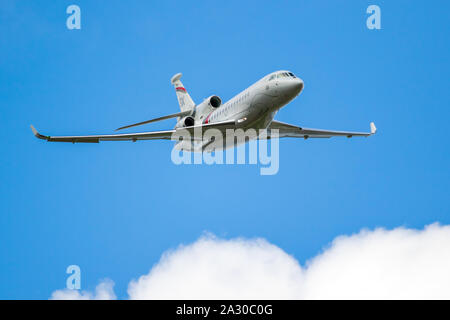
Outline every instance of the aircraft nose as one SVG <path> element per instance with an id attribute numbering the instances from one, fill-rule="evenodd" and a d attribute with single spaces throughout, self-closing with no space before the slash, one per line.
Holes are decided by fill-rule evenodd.
<path id="1" fill-rule="evenodd" d="M 286 93 L 289 95 L 295 96 L 299 94 L 302 90 L 304 86 L 303 80 L 297 78 L 295 79 L 291 79 L 286 85 L 287 88 Z"/>
<path id="2" fill-rule="evenodd" d="M 294 86 L 297 94 L 301 92 L 303 90 L 304 84 L 303 80 L 299 78 L 297 78 L 295 82 L 295 85 Z"/>

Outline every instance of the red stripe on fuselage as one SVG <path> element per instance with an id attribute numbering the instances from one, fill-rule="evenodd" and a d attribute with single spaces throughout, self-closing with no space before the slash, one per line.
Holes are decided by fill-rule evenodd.
<path id="1" fill-rule="evenodd" d="M 176 87 L 176 90 L 180 90 L 186 92 L 186 89 L 183 87 Z"/>
<path id="2" fill-rule="evenodd" d="M 204 124 L 207 124 L 209 121 L 210 116 L 211 116 L 214 111 L 212 111 L 207 117 L 204 122 Z"/>

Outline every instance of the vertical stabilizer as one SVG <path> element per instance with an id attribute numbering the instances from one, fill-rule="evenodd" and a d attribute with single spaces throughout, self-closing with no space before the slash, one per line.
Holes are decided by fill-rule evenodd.
<path id="1" fill-rule="evenodd" d="M 182 75 L 180 72 L 172 77 L 171 82 L 174 85 L 180 108 L 182 112 L 186 111 L 191 110 L 194 108 L 195 104 L 190 96 L 187 92 L 184 86 L 180 80 L 180 79 Z"/>

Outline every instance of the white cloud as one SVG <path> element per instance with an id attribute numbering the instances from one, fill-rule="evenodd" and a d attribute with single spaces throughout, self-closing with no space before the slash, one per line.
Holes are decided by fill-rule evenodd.
<path id="1" fill-rule="evenodd" d="M 335 239 L 329 248 L 309 262 L 306 269 L 304 285 L 302 289 L 302 298 L 377 299 L 450 299 L 450 226 L 442 226 L 433 223 L 422 230 L 399 228 L 389 231 L 382 229 L 377 229 L 373 231 L 363 230 L 358 234 L 350 236 L 342 236 Z"/>
<path id="2" fill-rule="evenodd" d="M 111 300 L 116 299 L 113 289 L 114 285 L 114 282 L 106 278 L 97 285 L 95 291 L 95 295 L 87 291 L 69 290 L 71 289 L 58 290 L 54 291 L 50 299 L 55 300 Z"/>
<path id="3" fill-rule="evenodd" d="M 224 240 L 208 235 L 191 244 L 166 252 L 150 272 L 129 284 L 128 293 L 130 299 L 315 299 L 328 298 L 345 299 L 349 298 L 364 299 L 408 299 L 425 298 L 450 299 L 450 227 L 433 224 L 421 230 L 398 228 L 392 230 L 378 229 L 372 231 L 364 230 L 354 235 L 337 237 L 324 251 L 309 261 L 303 267 L 291 256 L 276 246 L 262 239 L 238 239 Z M 114 297 L 111 286 L 109 292 L 106 297 Z M 86 293 L 75 298 L 92 296 Z M 94 297 L 100 296 L 98 291 Z"/>
<path id="4" fill-rule="evenodd" d="M 242 299 L 262 299 L 267 298 L 288 299 L 296 296 L 301 289 L 302 277 L 302 270 L 297 261 L 282 250 L 262 239 L 250 240 L 239 239 L 223 240 L 210 236 L 205 236 L 189 246 L 181 246 L 174 251 L 164 254 L 161 260 L 148 274 L 129 284 L 128 293 L 131 299 Z"/>

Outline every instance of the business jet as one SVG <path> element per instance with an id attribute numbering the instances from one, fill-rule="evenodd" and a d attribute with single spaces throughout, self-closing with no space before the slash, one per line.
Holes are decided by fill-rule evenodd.
<path id="1" fill-rule="evenodd" d="M 306 128 L 274 120 L 275 115 L 279 109 L 286 105 L 301 93 L 305 82 L 289 71 L 277 71 L 267 75 L 225 103 L 216 95 L 212 95 L 199 104 L 195 104 L 181 81 L 182 74 L 178 73 L 172 77 L 171 82 L 174 87 L 180 108 L 180 112 L 125 126 L 116 129 L 121 130 L 171 118 L 178 118 L 174 129 L 170 130 L 119 134 L 72 136 L 48 136 L 40 134 L 32 125 L 31 129 L 37 138 L 53 142 L 90 143 L 97 143 L 101 141 L 122 141 L 155 140 L 160 139 L 178 141 L 176 146 L 179 150 L 196 151 L 212 151 L 208 148 L 214 140 L 194 133 L 204 132 L 210 129 L 215 129 L 223 133 L 230 129 L 247 131 L 253 128 L 255 133 L 265 131 L 264 139 L 281 137 L 304 138 L 328 138 L 337 136 L 352 137 L 367 137 L 376 133 L 375 123 L 370 122 L 370 132 L 358 132 L 336 131 Z M 259 139 L 263 136 L 252 135 L 252 139 Z M 214 144 L 217 150 L 217 140 Z M 277 135 L 271 135 L 274 131 Z"/>

